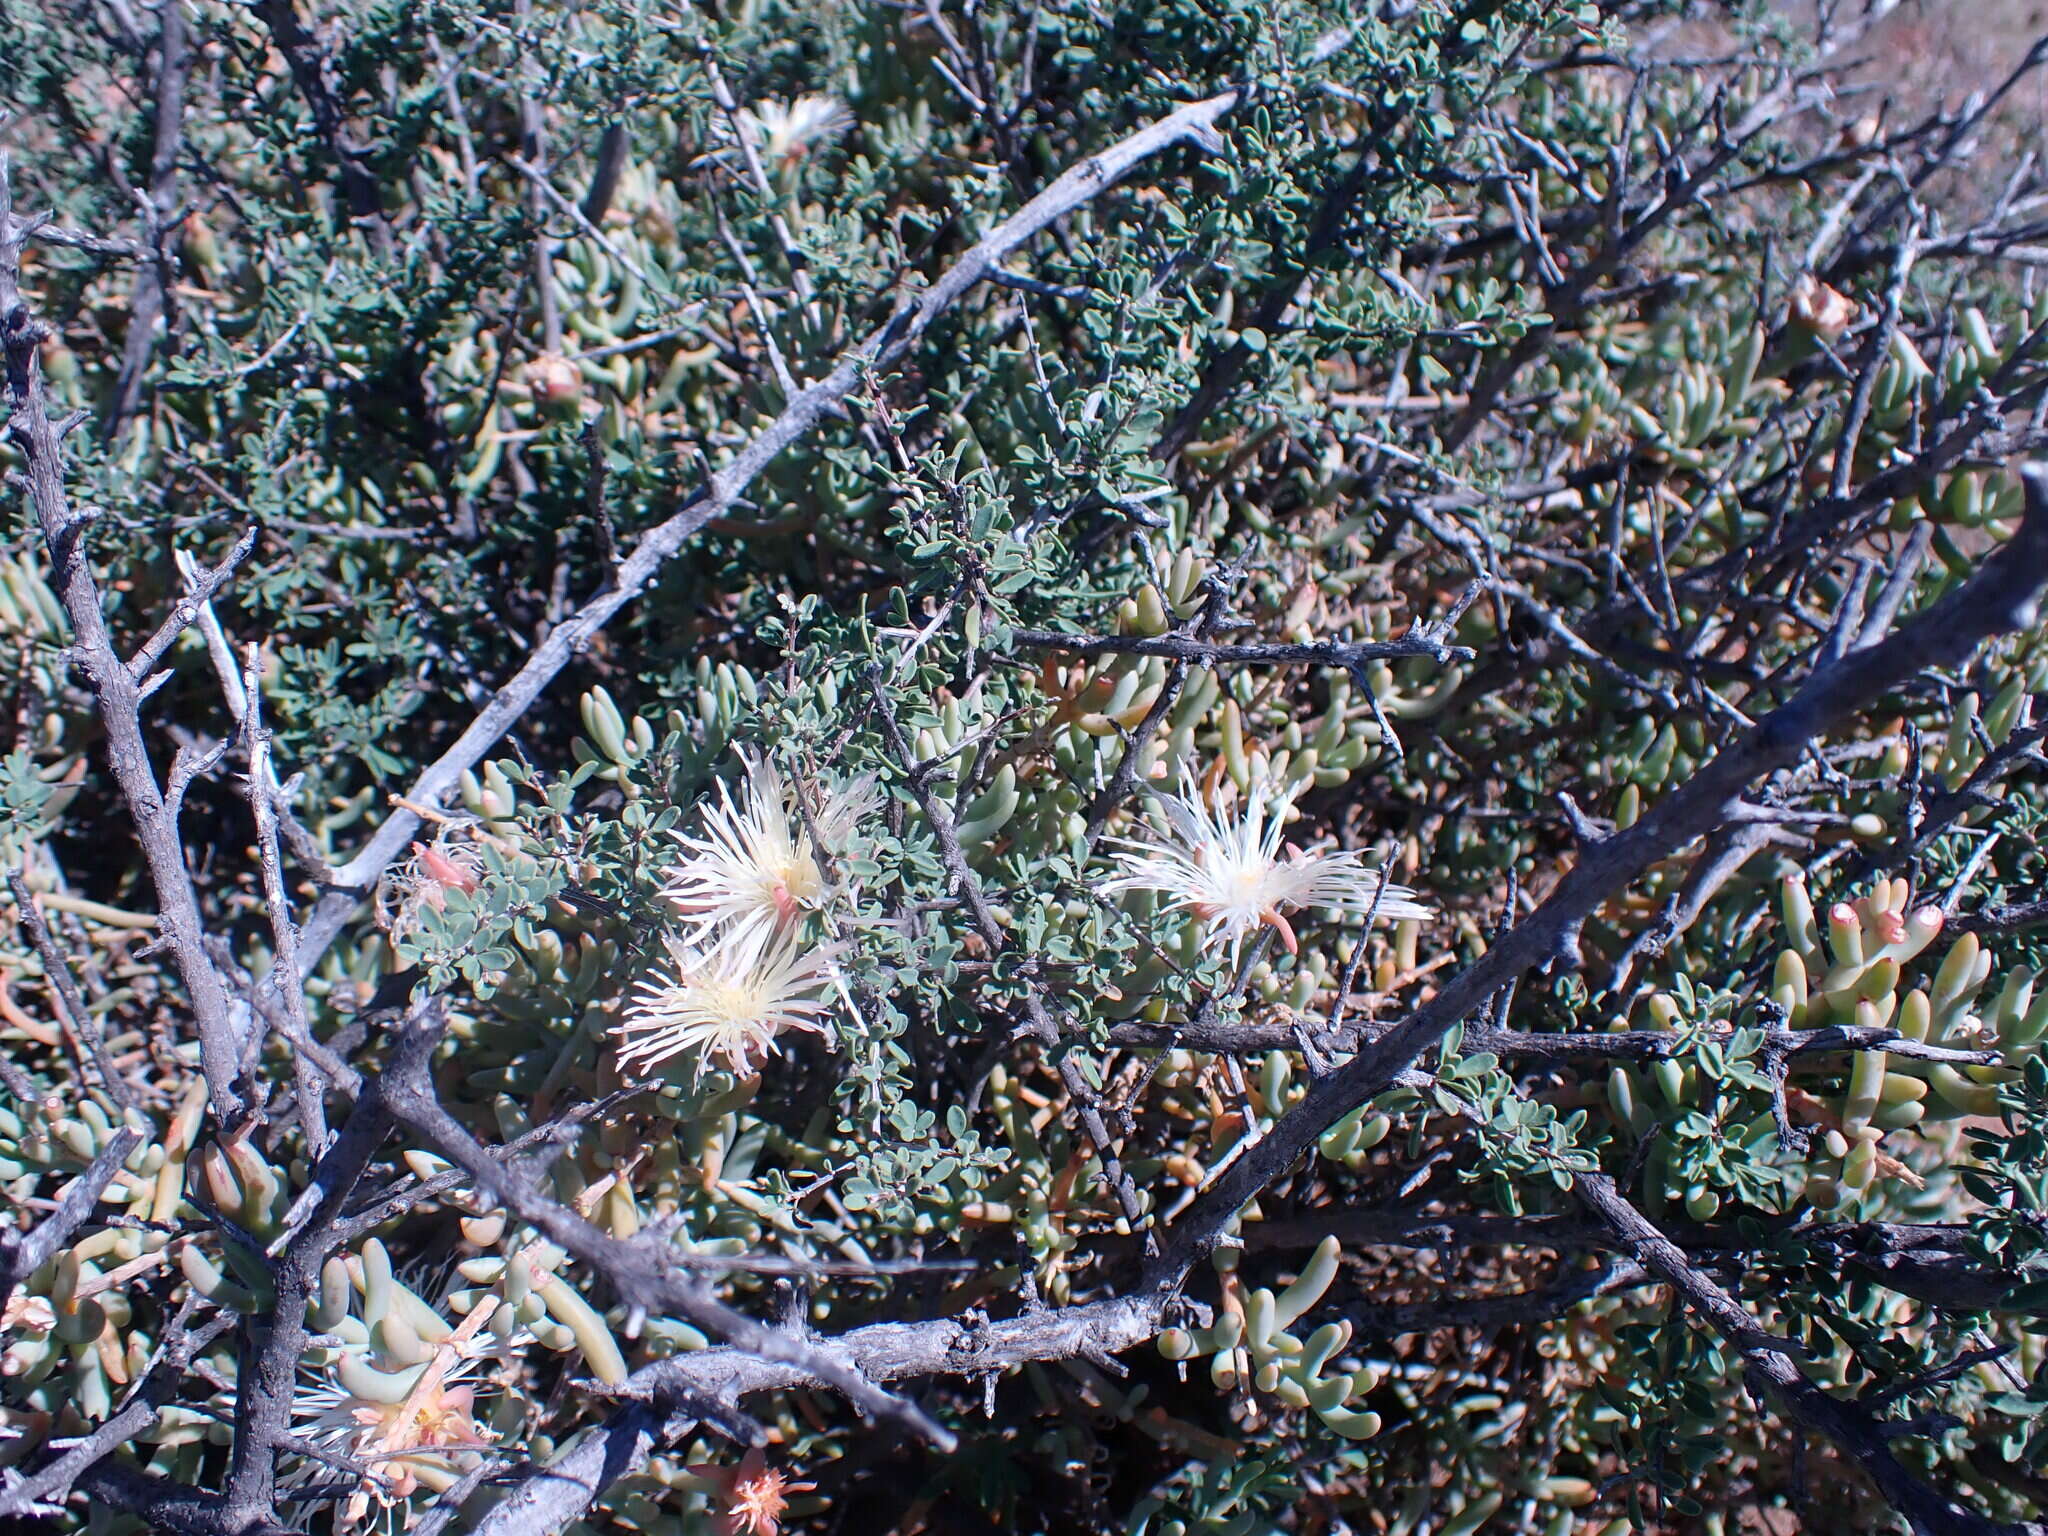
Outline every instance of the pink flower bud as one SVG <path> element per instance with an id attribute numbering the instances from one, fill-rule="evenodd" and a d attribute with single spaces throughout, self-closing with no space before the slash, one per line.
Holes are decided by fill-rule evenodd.
<path id="1" fill-rule="evenodd" d="M 1858 308 L 1855 302 L 1826 284 L 1821 283 L 1810 274 L 1803 274 L 1794 287 L 1788 305 L 1788 318 L 1791 324 L 1826 341 L 1833 341 L 1844 333 L 1858 316 Z"/>

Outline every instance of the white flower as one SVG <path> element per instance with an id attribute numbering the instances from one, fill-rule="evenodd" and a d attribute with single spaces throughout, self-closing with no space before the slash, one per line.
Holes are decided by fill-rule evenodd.
<path id="1" fill-rule="evenodd" d="M 805 946 L 791 930 L 756 930 L 752 934 L 730 933 L 710 946 L 695 946 L 666 937 L 674 974 L 659 972 L 643 982 L 616 1030 L 621 1074 L 645 1080 L 654 1068 L 683 1052 L 697 1052 L 696 1077 L 716 1060 L 744 1077 L 777 1050 L 776 1037 L 790 1028 L 822 1033 L 833 1003 L 826 994 L 836 981 L 834 962 L 843 945 Z"/>
<path id="2" fill-rule="evenodd" d="M 815 818 L 816 831 L 826 853 L 837 853 L 844 850 L 864 821 L 878 813 L 884 802 L 876 773 L 866 772 L 847 782 L 827 796 L 824 805 Z"/>
<path id="3" fill-rule="evenodd" d="M 831 96 L 806 94 L 784 103 L 770 98 L 740 109 L 735 115 L 741 130 L 771 168 L 794 166 L 817 143 L 840 136 L 854 124 L 854 117 L 844 103 Z M 716 123 L 713 130 L 720 138 L 731 138 L 731 128 L 722 120 Z M 706 158 L 723 161 L 733 158 L 729 149 Z"/>
<path id="4" fill-rule="evenodd" d="M 1430 916 L 1408 888 L 1386 882 L 1354 852 L 1307 852 L 1281 839 L 1291 795 L 1274 793 L 1262 773 L 1255 775 L 1240 816 L 1204 806 L 1189 774 L 1183 770 L 1181 796 L 1158 794 L 1169 822 L 1146 838 L 1119 839 L 1114 857 L 1123 872 L 1105 884 L 1106 892 L 1153 891 L 1207 923 L 1209 939 L 1224 935 L 1235 960 L 1246 935 L 1262 925 L 1273 929 L 1289 953 L 1297 952 L 1297 940 L 1285 911 L 1314 906 L 1361 918 L 1368 912 L 1389 921 Z"/>
<path id="5" fill-rule="evenodd" d="M 749 770 L 738 798 L 721 782 L 718 804 L 707 809 L 700 835 L 674 834 L 687 852 L 668 871 L 664 894 L 677 906 L 695 942 L 704 943 L 722 928 L 731 928 L 735 937 L 792 924 L 800 911 L 820 907 L 827 891 L 815 847 L 802 824 L 790 791 L 772 762 L 741 753 Z M 830 796 L 816 818 L 817 832 L 828 848 L 837 848 L 874 806 L 874 778 L 866 776 Z"/>

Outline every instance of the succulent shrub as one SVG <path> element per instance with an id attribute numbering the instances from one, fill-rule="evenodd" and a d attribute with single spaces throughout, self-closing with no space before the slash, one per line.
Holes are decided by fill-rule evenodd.
<path id="1" fill-rule="evenodd" d="M 1888 9 L 1468 0 L 631 6 L 86 0 L 0 13 L 0 344 L 6 368 L 0 668 L 15 729 L 1 761 L 0 1515 L 101 1532 L 973 1530 L 1195 1533 L 2048 1530 L 2048 900 L 2044 900 L 2048 317 L 2027 95 L 2048 47 L 1959 107 L 1887 117 L 1847 76 Z"/>

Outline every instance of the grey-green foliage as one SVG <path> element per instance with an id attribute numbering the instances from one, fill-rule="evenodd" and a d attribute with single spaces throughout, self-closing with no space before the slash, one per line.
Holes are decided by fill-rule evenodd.
<path id="1" fill-rule="evenodd" d="M 1363 1037 L 1439 995 L 1603 835 L 1652 818 L 1884 602 L 1910 622 L 2013 536 L 2022 496 L 2005 460 L 2041 446 L 2043 294 L 1996 254 L 2039 192 L 2036 159 L 1988 216 L 1946 125 L 1866 141 L 1789 8 L 1723 7 L 1730 62 L 1655 50 L 1678 5 L 1494 0 L 636 6 L 321 0 L 295 44 L 279 7 L 0 6 L 0 94 L 17 211 L 127 241 L 159 136 L 156 27 L 175 14 L 191 33 L 159 332 L 135 319 L 138 265 L 76 242 L 32 241 L 25 276 L 54 408 L 86 411 L 63 466 L 120 655 L 132 655 L 184 589 L 174 552 L 217 560 L 249 521 L 264 537 L 213 608 L 231 645 L 254 643 L 301 918 L 501 687 L 520 704 L 357 910 L 318 924 L 306 1025 L 373 1083 L 419 999 L 445 1004 L 429 1085 L 480 1142 L 535 1138 L 518 1167 L 607 1238 L 828 1266 L 783 1289 L 748 1267 L 709 1272 L 721 1301 L 833 1336 L 871 1324 L 1006 1317 L 1129 1295 L 1164 1232 L 1298 1113 Z M 824 1391 L 749 1395 L 778 1467 L 817 1485 L 790 1522 L 1231 1536 L 1298 1530 L 1602 1532 L 1800 1504 L 1817 1530 L 1897 1525 L 1840 1451 L 1752 1407 L 1739 1354 L 1578 1229 L 1573 1174 L 1604 1170 L 1842 1398 L 1873 1404 L 1911 1468 L 1999 1520 L 2043 1519 L 2036 1482 L 2044 1440 L 2042 929 L 1956 936 L 1964 916 L 2039 896 L 2048 652 L 2036 627 L 1858 706 L 1711 833 L 1582 916 L 1580 970 L 1530 970 L 1363 1103 L 1338 1106 L 1185 1276 L 1124 1381 L 1086 1351 L 898 1385 L 964 1441 L 952 1460 L 883 1438 Z M 0 849 L 36 891 L 135 1106 L 118 1105 L 23 934 L 0 941 L 1 1045 L 29 1088 L 0 1105 L 0 1189 L 41 1214 L 128 1123 L 144 1137 L 63 1251 L 25 1277 L 0 1345 L 0 1462 L 43 1466 L 126 1402 L 185 1306 L 232 1322 L 120 1454 L 184 1488 L 218 1483 L 291 1233 L 320 1199 L 319 1081 L 280 1032 L 250 1038 L 251 1123 L 215 1122 L 175 970 L 138 937 L 157 910 L 44 544 L 11 486 L 0 579 Z M 717 1343 L 701 1314 L 650 1313 L 400 1127 L 350 1186 L 349 1217 L 394 1201 L 322 1262 L 297 1420 L 317 1445 L 391 1468 L 383 1484 L 286 1447 L 287 1512 L 320 1530 L 415 1524 L 480 1458 L 545 1461 L 615 1414 L 625 1374 Z M 824 1020 L 745 1064 L 699 1045 L 647 1068 L 622 1055 L 622 1025 L 686 966 L 703 927 L 667 893 L 682 843 L 748 787 L 760 760 L 813 812 L 872 774 L 879 790 L 774 931 L 836 951 Z M 1297 849 L 1342 845 L 1419 891 L 1435 915 L 1375 925 L 1303 904 L 1237 967 L 1186 903 L 1105 888 L 1119 850 L 1186 784 L 1220 815 L 1277 785 Z M 792 438 L 536 690 L 518 682 L 630 558 L 860 343 L 1058 177 L 1185 105 L 1233 90 L 1217 147 L 1178 142 L 1082 200 Z M 178 820 L 212 959 L 267 1027 L 272 950 L 238 746 L 188 789 Z M 731 1524 L 714 1474 L 740 1455 L 708 1427 L 633 1464 L 570 1527 L 686 1536 Z M 1478 579 L 1444 655 L 1219 666 L 1027 646 L 1032 629 L 1139 643 L 1396 641 Z M 200 625 L 141 714 L 159 775 L 238 731 Z M 1790 1030 L 1875 1024 L 1979 1061 L 1765 1051 L 1780 1016 Z M 1474 1045 L 1480 1019 L 1513 1033 L 1657 1032 L 1655 1062 Z M 1966 1272 L 1881 1270 L 1873 1241 L 1934 1226 Z M 426 1380 L 438 1419 L 394 1451 L 387 1413 Z M 452 1386 L 428 1365 L 467 1319 L 482 1346 Z M 1353 1217 L 1389 1241 L 1318 1240 Z M 112 418 L 130 358 L 139 407 Z"/>

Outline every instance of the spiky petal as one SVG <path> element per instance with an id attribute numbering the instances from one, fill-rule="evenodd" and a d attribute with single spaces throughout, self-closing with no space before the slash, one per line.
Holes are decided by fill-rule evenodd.
<path id="1" fill-rule="evenodd" d="M 1350 851 L 1307 851 L 1281 840 L 1291 795 L 1275 791 L 1262 774 L 1254 777 L 1240 813 L 1204 805 L 1190 775 L 1183 770 L 1181 795 L 1158 794 L 1166 824 L 1150 824 L 1147 836 L 1119 839 L 1113 856 L 1122 872 L 1104 885 L 1107 892 L 1150 891 L 1191 912 L 1206 924 L 1208 940 L 1225 939 L 1235 960 L 1246 937 L 1260 926 L 1271 927 L 1289 953 L 1297 952 L 1298 942 L 1286 914 L 1303 908 L 1322 908 L 1357 918 L 1369 913 L 1390 921 L 1431 915 L 1409 889 L 1386 881 Z"/>
<path id="2" fill-rule="evenodd" d="M 703 945 L 722 930 L 750 938 L 759 930 L 788 927 L 802 911 L 821 906 L 827 890 L 815 847 L 802 822 L 789 787 L 771 761 L 741 752 L 748 770 L 737 798 L 722 781 L 717 804 L 707 808 L 699 834 L 674 833 L 685 852 L 668 870 L 663 893 L 675 904 L 694 942 Z M 816 820 L 819 835 L 831 847 L 838 847 L 873 806 L 874 780 L 867 776 L 830 795 Z"/>
<path id="3" fill-rule="evenodd" d="M 791 1029 L 823 1032 L 832 1006 L 830 997 L 840 945 L 805 946 L 791 930 L 730 933 L 708 946 L 665 938 L 673 968 L 644 980 L 616 1029 L 621 1074 L 645 1081 L 660 1065 L 683 1053 L 696 1052 L 695 1076 L 717 1063 L 746 1076 L 777 1050 L 776 1037 Z"/>
<path id="4" fill-rule="evenodd" d="M 736 1468 L 693 1464 L 687 1470 L 713 1484 L 726 1506 L 715 1520 L 719 1536 L 777 1536 L 791 1494 L 811 1491 L 816 1485 L 792 1480 L 782 1469 L 768 1467 L 762 1450 L 750 1447 Z"/>
<path id="5" fill-rule="evenodd" d="M 839 137 L 855 124 L 853 115 L 844 103 L 829 95 L 805 94 L 785 102 L 768 97 L 736 112 L 739 129 L 770 169 L 795 167 L 815 147 Z M 706 159 L 727 164 L 739 158 L 731 146 L 716 151 Z M 714 135 L 730 145 L 733 129 L 722 119 L 714 124 Z"/>
<path id="6" fill-rule="evenodd" d="M 481 1358 L 452 1350 L 447 1358 L 434 1360 L 425 1376 L 402 1401 L 388 1402 L 355 1396 L 333 1371 L 317 1371 L 299 1384 L 292 1408 L 297 1436 L 312 1446 L 360 1460 L 374 1472 L 336 1510 L 335 1529 L 404 1529 L 406 1517 L 370 1519 L 373 1508 L 389 1513 L 422 1489 L 439 1492 L 474 1464 L 475 1455 L 494 1437 L 475 1417 L 477 1388 L 467 1378 L 483 1366 Z M 284 1481 L 299 1485 L 334 1473 L 330 1464 L 308 1457 L 289 1469 Z"/>

